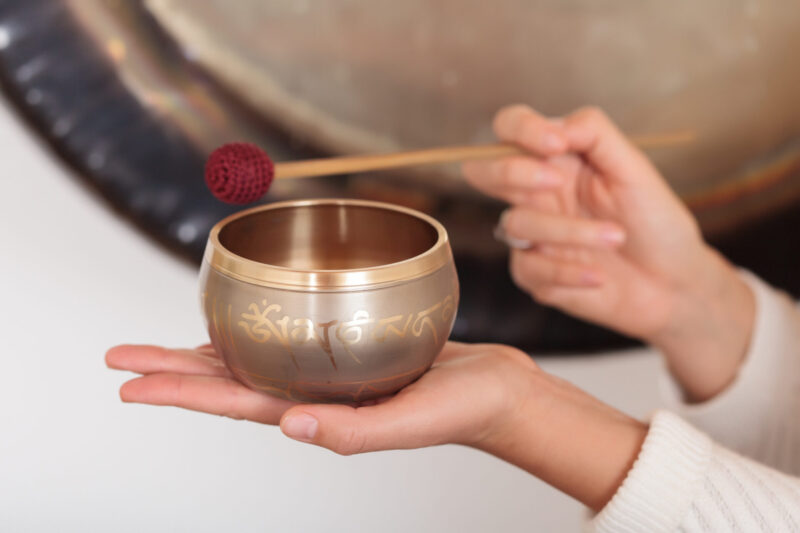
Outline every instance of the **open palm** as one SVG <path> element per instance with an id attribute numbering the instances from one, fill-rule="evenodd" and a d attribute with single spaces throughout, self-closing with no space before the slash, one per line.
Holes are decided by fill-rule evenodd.
<path id="1" fill-rule="evenodd" d="M 206 345 L 193 349 L 169 349 L 156 346 L 123 345 L 110 349 L 106 356 L 107 365 L 115 369 L 132 371 L 143 375 L 124 383 L 119 392 L 124 401 L 178 407 L 266 424 L 279 425 L 291 437 L 316 444 L 345 455 L 385 449 L 414 448 L 446 443 L 476 444 L 498 430 L 504 418 L 497 414 L 511 412 L 517 400 L 515 392 L 525 387 L 525 373 L 537 368 L 528 356 L 512 348 L 492 345 L 466 345 L 451 342 L 447 344 L 430 370 L 419 379 L 393 396 L 356 405 L 302 404 L 278 398 L 248 389 L 233 378 L 211 345 Z"/>

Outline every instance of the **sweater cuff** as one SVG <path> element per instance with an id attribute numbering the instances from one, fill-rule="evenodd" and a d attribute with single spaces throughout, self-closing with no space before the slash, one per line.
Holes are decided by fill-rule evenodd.
<path id="1" fill-rule="evenodd" d="M 735 379 L 725 390 L 706 402 L 691 404 L 686 403 L 680 388 L 665 370 L 661 380 L 662 390 L 668 408 L 678 413 L 689 422 L 707 432 L 714 438 L 739 451 L 747 452 L 756 444 L 748 441 L 759 433 L 738 431 L 743 426 L 759 427 L 763 421 L 758 419 L 770 411 L 772 397 L 786 373 L 791 373 L 793 366 L 800 360 L 794 352 L 798 343 L 798 329 L 797 310 L 794 304 L 786 295 L 775 290 L 747 271 L 740 271 L 740 275 L 754 293 L 756 304 L 756 314 L 750 346 Z M 753 420 L 743 420 L 752 414 Z"/>
<path id="2" fill-rule="evenodd" d="M 657 411 L 652 419 L 650 428 L 636 461 L 612 499 L 587 525 L 589 531 L 598 533 L 611 532 L 672 532 L 677 530 L 696 497 L 695 493 L 706 474 L 712 453 L 712 443 L 709 437 L 695 429 L 676 415 L 666 411 Z"/>

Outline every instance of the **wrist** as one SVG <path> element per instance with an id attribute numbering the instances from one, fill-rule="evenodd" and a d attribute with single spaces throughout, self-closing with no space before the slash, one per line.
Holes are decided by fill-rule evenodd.
<path id="1" fill-rule="evenodd" d="M 646 425 L 610 407 L 563 380 L 538 370 L 529 374 L 528 394 L 522 398 L 505 421 L 501 429 L 474 446 L 518 466 L 597 511 L 609 501 L 621 484 L 636 459 L 647 432 Z"/>
<path id="2" fill-rule="evenodd" d="M 712 248 L 705 244 L 699 260 L 692 270 L 693 276 L 688 282 L 675 288 L 671 318 L 665 327 L 646 340 L 665 355 L 669 370 L 683 388 L 688 398 L 694 401 L 704 401 L 721 392 L 735 377 L 747 351 L 755 319 L 755 296 L 732 265 Z"/>

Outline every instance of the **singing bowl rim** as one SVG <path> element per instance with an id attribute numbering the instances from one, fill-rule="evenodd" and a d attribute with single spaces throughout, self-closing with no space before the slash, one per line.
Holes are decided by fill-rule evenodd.
<path id="1" fill-rule="evenodd" d="M 263 205 L 240 211 L 223 219 L 213 226 L 210 232 L 204 258 L 212 269 L 230 277 L 250 284 L 279 289 L 330 292 L 343 292 L 388 287 L 424 277 L 453 262 L 448 235 L 443 225 L 431 216 L 413 209 L 389 203 L 366 200 L 330 198 L 282 201 Z M 420 254 L 400 261 L 377 266 L 353 269 L 326 270 L 318 269 L 295 269 L 254 261 L 232 252 L 221 243 L 219 235 L 222 229 L 235 220 L 265 211 L 300 207 L 331 206 L 367 207 L 397 212 L 416 218 L 430 225 L 436 232 L 436 241 L 432 246 Z"/>

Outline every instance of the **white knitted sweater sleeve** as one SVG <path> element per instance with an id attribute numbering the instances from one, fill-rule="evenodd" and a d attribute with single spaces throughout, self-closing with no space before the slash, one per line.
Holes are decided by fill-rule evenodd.
<path id="1" fill-rule="evenodd" d="M 800 480 L 755 462 L 715 444 L 709 437 L 669 411 L 659 411 L 655 415 L 639 456 L 612 500 L 587 525 L 589 531 L 600 533 L 668 532 L 683 531 L 688 533 L 705 532 L 800 532 Z"/>
<path id="2" fill-rule="evenodd" d="M 709 401 L 698 404 L 685 404 L 677 385 L 665 370 L 662 382 L 668 408 L 724 446 L 786 473 L 800 475 L 800 310 L 788 296 L 777 291 L 746 271 L 741 274 L 756 296 L 756 320 L 749 350 L 736 379 L 727 389 Z"/>
<path id="3" fill-rule="evenodd" d="M 788 297 L 772 289 L 748 273 L 742 274 L 756 295 L 757 317 L 750 349 L 736 379 L 725 391 L 706 403 L 690 405 L 683 403 L 677 386 L 665 380 L 672 411 L 658 411 L 652 419 L 650 429 L 636 462 L 612 500 L 588 524 L 588 530 L 599 532 L 699 532 L 738 531 L 745 532 L 800 531 L 800 479 L 788 474 L 800 474 L 800 312 Z"/>

